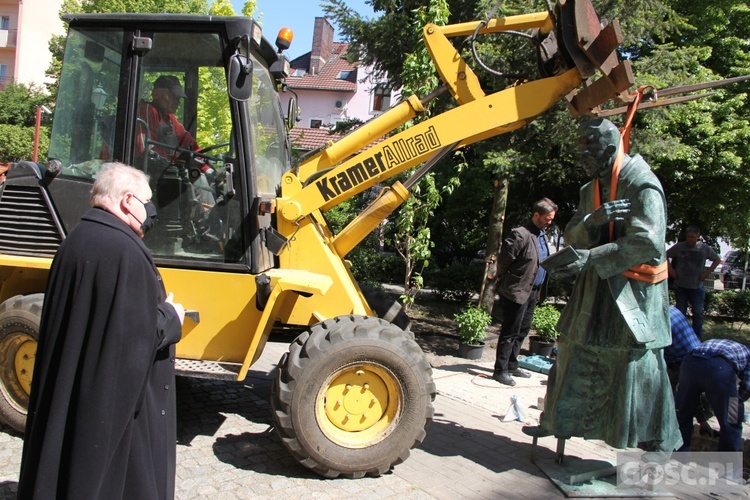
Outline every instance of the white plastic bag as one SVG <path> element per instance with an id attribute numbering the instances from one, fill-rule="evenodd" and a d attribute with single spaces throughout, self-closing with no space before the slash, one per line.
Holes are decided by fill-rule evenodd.
<path id="1" fill-rule="evenodd" d="M 511 403 L 509 408 L 503 420 L 504 422 L 513 421 L 522 421 L 526 416 L 526 410 L 525 405 L 522 399 L 517 395 L 511 395 L 510 398 Z"/>

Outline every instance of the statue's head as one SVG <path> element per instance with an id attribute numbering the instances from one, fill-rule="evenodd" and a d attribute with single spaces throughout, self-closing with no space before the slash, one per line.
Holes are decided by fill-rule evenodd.
<path id="1" fill-rule="evenodd" d="M 581 136 L 579 144 L 581 155 L 581 162 L 586 173 L 592 177 L 606 175 L 613 164 L 620 141 L 620 133 L 617 127 L 613 123 L 608 120 L 599 118 L 585 122 L 581 126 Z"/>

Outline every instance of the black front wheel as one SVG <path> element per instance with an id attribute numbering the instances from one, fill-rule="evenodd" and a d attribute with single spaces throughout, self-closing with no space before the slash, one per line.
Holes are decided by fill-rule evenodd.
<path id="1" fill-rule="evenodd" d="M 24 432 L 33 372 L 43 300 L 43 293 L 24 296 L 14 296 L 0 304 L 0 419 L 19 432 Z"/>
<path id="2" fill-rule="evenodd" d="M 366 475 L 379 476 L 408 457 L 411 449 L 420 444 L 426 435 L 425 428 L 432 420 L 436 388 L 431 377 L 432 370 L 418 344 L 403 330 L 381 319 L 361 316 L 342 316 L 319 323 L 298 337 L 281 360 L 271 399 L 277 430 L 286 447 L 299 462 L 321 475 L 330 478 L 342 476 L 356 478 Z"/>

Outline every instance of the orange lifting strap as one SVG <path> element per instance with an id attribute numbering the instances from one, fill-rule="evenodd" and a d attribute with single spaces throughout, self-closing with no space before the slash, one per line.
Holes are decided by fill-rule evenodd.
<path id="1" fill-rule="evenodd" d="M 611 200 L 615 200 L 618 180 L 625 153 L 629 151 L 630 132 L 634 116 L 642 97 L 643 91 L 650 86 L 643 86 L 637 89 L 633 101 L 629 104 L 624 125 L 620 129 L 621 137 L 617 155 L 612 169 L 610 190 L 611 196 Z M 626 277 L 649 283 L 658 283 L 666 279 L 668 275 L 668 269 L 666 261 L 657 266 L 652 266 L 645 264 L 639 264 L 622 273 Z M 594 209 L 598 208 L 601 204 L 601 200 L 598 177 L 595 181 Z M 609 240 L 614 241 L 614 222 L 610 222 L 609 227 Z"/>

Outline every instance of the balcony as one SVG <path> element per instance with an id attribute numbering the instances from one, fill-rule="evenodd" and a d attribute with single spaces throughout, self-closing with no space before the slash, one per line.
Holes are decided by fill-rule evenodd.
<path id="1" fill-rule="evenodd" d="M 15 48 L 17 41 L 17 29 L 2 29 L 0 32 L 0 48 L 10 47 Z"/>

